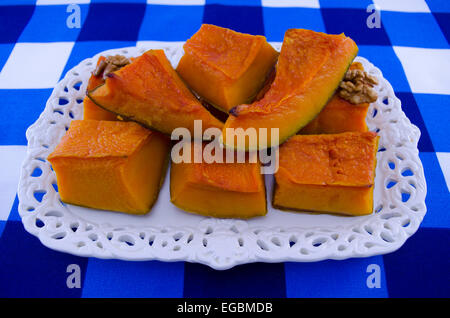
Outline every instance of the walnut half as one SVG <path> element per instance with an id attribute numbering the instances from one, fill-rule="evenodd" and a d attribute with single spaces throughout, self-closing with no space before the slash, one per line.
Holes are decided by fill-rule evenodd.
<path id="1" fill-rule="evenodd" d="M 130 64 L 130 60 L 124 56 L 122 55 L 115 55 L 113 56 L 108 56 L 98 64 L 97 68 L 94 70 L 93 74 L 94 76 L 98 76 L 102 75 L 105 80 L 108 74 L 118 70 L 126 65 Z"/>
<path id="2" fill-rule="evenodd" d="M 346 73 L 342 81 L 339 86 L 338 91 L 338 95 L 342 98 L 348 101 L 353 104 L 371 103 L 377 100 L 377 94 L 373 87 L 379 83 L 376 78 L 368 74 L 362 69 L 356 69 L 350 68 Z"/>

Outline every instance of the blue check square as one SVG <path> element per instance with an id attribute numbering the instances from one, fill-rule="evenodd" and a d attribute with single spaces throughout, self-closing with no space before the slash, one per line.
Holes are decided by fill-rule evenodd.
<path id="1" fill-rule="evenodd" d="M 167 263 L 158 261 L 138 262 L 129 262 L 118 260 L 105 260 L 90 258 L 87 267 L 85 283 L 83 289 L 82 297 L 86 298 L 99 297 L 103 298 L 126 297 L 182 297 L 183 291 L 184 262 L 178 262 Z M 97 287 L 102 286 L 102 288 Z"/>
<path id="2" fill-rule="evenodd" d="M 401 248 L 395 252 L 383 256 L 388 286 L 389 296 L 394 298 L 398 297 L 407 298 L 425 297 L 440 298 L 444 298 L 450 296 L 450 258 L 447 256 L 450 255 L 450 229 L 442 229 L 420 228 L 413 236 L 409 238 Z M 428 213 L 441 213 L 446 211 L 435 210 Z"/>
<path id="3" fill-rule="evenodd" d="M 36 6 L 28 5 L 18 5 L 12 6 L 0 5 L 0 16 L 1 26 L 0 39 L 0 43 L 15 43 L 30 19 Z"/>
<path id="4" fill-rule="evenodd" d="M 203 18 L 203 6 L 191 5 L 193 6 L 163 5 L 147 5 L 147 7 L 140 30 L 138 38 L 139 41 L 145 40 L 168 41 L 184 41 L 191 37 L 201 26 Z"/>
<path id="5" fill-rule="evenodd" d="M 208 5 L 213 4 L 232 5 L 235 6 L 261 6 L 261 0 L 206 0 L 205 3 L 206 4 Z"/>
<path id="6" fill-rule="evenodd" d="M 47 100 L 51 94 L 52 89 L 0 89 L 0 99 L 5 107 L 0 107 L 0 117 L 9 119 L 0 121 L 0 145 L 26 145 L 27 143 L 25 135 L 26 130 L 31 124 L 35 122 L 44 108 Z"/>
<path id="7" fill-rule="evenodd" d="M 450 117 L 450 95 L 428 94 L 413 94 L 423 119 L 431 138 L 436 152 L 450 152 L 450 144 L 448 134 L 448 120 Z"/>
<path id="8" fill-rule="evenodd" d="M 4 6 L 11 5 L 30 5 L 34 6 L 36 4 L 37 0 L 2 0 L 0 4 L 0 5 Z"/>
<path id="9" fill-rule="evenodd" d="M 450 42 L 450 13 L 433 13 L 433 15 L 437 22 L 442 32 L 446 38 L 447 42 Z"/>
<path id="10" fill-rule="evenodd" d="M 449 48 L 448 43 L 433 15 L 428 13 L 418 13 L 398 12 L 382 11 L 381 16 L 381 20 L 390 39 L 391 43 L 395 46 L 424 47 L 422 48 Z"/>
<path id="11" fill-rule="evenodd" d="M 219 26 L 229 28 L 236 31 L 256 35 L 264 35 L 264 25 L 263 20 L 262 7 L 254 6 L 236 6 L 213 4 L 210 5 L 206 4 L 204 10 L 203 23 L 213 24 Z"/>
<path id="12" fill-rule="evenodd" d="M 261 263 L 245 264 L 237 266 L 225 271 L 218 271 L 201 264 L 189 263 L 185 263 L 184 282 L 184 298 L 200 298 L 209 297 L 218 298 L 229 297 L 240 298 L 257 297 L 282 298 L 286 297 L 286 291 L 284 263 Z"/>
<path id="13" fill-rule="evenodd" d="M 123 2 L 132 3 L 146 3 L 146 0 L 126 0 L 128 1 L 120 0 L 90 0 L 90 3 L 125 3 Z"/>
<path id="14" fill-rule="evenodd" d="M 18 200 L 18 196 L 16 195 L 14 199 L 13 205 L 12 205 L 9 216 L 8 217 L 8 221 L 21 221 L 21 218 L 18 211 L 18 205 L 19 201 Z"/>
<path id="15" fill-rule="evenodd" d="M 92 3 L 89 8 L 89 12 L 85 22 L 78 38 L 78 41 L 137 41 L 140 26 L 145 13 L 146 5 L 139 3 Z"/>
<path id="16" fill-rule="evenodd" d="M 14 47 L 14 44 L 12 43 L 0 43 L 0 73 L 2 69 Z"/>
<path id="17" fill-rule="evenodd" d="M 78 266 L 81 275 L 80 279 L 82 283 L 87 262 L 87 258 L 78 257 L 65 253 L 56 252 L 46 247 L 35 237 L 25 231 L 21 222 L 15 221 L 8 221 L 5 225 L 0 240 L 0 253 L 2 257 L 0 264 L 0 297 L 4 298 L 19 297 L 81 297 L 81 288 L 69 288 L 67 284 L 67 280 L 70 273 L 66 272 L 69 265 L 74 264 Z"/>
<path id="18" fill-rule="evenodd" d="M 370 0 L 344 0 L 346 1 L 338 0 L 319 0 L 320 6 L 322 8 L 350 8 L 367 9 L 367 7 L 374 3 Z"/>
<path id="19" fill-rule="evenodd" d="M 450 1 L 446 0 L 426 0 L 428 6 L 433 13 L 436 12 L 445 12 L 450 13 Z"/>
<path id="20" fill-rule="evenodd" d="M 377 256 L 366 258 L 358 258 L 339 261 L 333 260 L 328 260 L 317 263 L 294 263 L 288 262 L 285 264 L 287 297 L 292 298 L 316 298 L 323 297 L 330 298 L 361 297 L 375 297 L 379 298 L 388 297 L 386 281 L 384 276 L 383 261 L 382 256 Z M 369 276 L 378 269 L 379 278 L 375 285 L 367 284 Z"/>
<path id="21" fill-rule="evenodd" d="M 0 238 L 1 238 L 4 228 L 6 224 L 6 221 L 4 221 L 0 220 Z"/>
<path id="22" fill-rule="evenodd" d="M 427 128 L 428 128 L 425 124 L 422 116 L 413 94 L 408 92 L 396 92 L 395 94 L 400 100 L 402 109 L 405 113 L 409 120 L 420 129 L 421 135 L 418 143 L 418 147 L 419 151 L 424 152 L 434 152 L 435 150 Z"/>
<path id="23" fill-rule="evenodd" d="M 75 41 L 80 33 L 81 27 L 85 20 L 89 10 L 89 5 L 77 5 L 70 7 L 66 5 L 46 5 L 44 6 L 37 6 L 29 22 L 19 38 L 18 42 L 50 42 Z"/>
<path id="24" fill-rule="evenodd" d="M 419 155 L 424 168 L 424 172 L 427 183 L 427 194 L 425 202 L 427 207 L 427 212 L 421 224 L 421 227 L 432 228 L 445 228 L 450 229 L 450 214 L 446 212 L 445 207 L 450 206 L 450 197 L 448 188 L 441 168 L 437 158 L 436 153 L 422 152 Z"/>
<path id="25" fill-rule="evenodd" d="M 275 41 L 279 42 L 283 41 L 285 30 L 292 28 L 300 28 L 313 30 L 319 32 L 325 32 L 325 26 L 319 9 L 309 8 L 283 8 L 263 7 L 263 12 L 265 33 L 268 41 Z"/>
<path id="26" fill-rule="evenodd" d="M 336 34 L 345 33 L 345 35 L 350 37 L 355 41 L 357 45 L 385 45 L 390 46 L 391 44 L 389 39 L 383 26 L 383 19 L 381 18 L 380 28 L 375 27 L 371 28 L 372 24 L 368 23 L 368 18 L 371 22 L 370 17 L 371 13 L 361 9 L 324 8 L 321 9 L 321 10 L 327 33 Z"/>

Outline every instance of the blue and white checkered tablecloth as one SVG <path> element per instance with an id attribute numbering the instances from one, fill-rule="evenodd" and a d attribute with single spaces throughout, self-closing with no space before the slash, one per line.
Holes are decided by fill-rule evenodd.
<path id="1" fill-rule="evenodd" d="M 88 0 L 1 0 L 0 6 L 0 296 L 5 297 L 450 297 L 450 197 L 450 120 L 450 1 L 444 0 L 288 0 L 284 1 L 270 0 L 150 0 L 146 1 Z M 215 271 L 203 265 L 180 262 L 166 263 L 156 261 L 132 262 L 78 257 L 48 249 L 24 230 L 17 211 L 18 203 L 16 192 L 21 164 L 26 152 L 25 129 L 39 117 L 54 86 L 67 71 L 83 60 L 107 49 L 139 45 L 139 41 L 186 41 L 203 23 L 210 23 L 248 33 L 265 35 L 269 41 L 282 41 L 284 32 L 287 28 L 303 28 L 330 33 L 345 33 L 356 41 L 362 55 L 380 68 L 402 102 L 403 109 L 412 122 L 420 128 L 422 135 L 419 143 L 420 157 L 423 163 L 428 187 L 426 202 L 428 211 L 420 228 L 399 250 L 384 256 L 312 263 L 247 264 L 225 271 Z M 81 267 L 81 288 L 68 288 L 66 283 L 70 263 Z M 381 275 L 380 286 L 367 286 L 369 264 L 378 264 Z M 374 2 L 380 10 L 380 27 L 368 28 L 367 23 Z"/>

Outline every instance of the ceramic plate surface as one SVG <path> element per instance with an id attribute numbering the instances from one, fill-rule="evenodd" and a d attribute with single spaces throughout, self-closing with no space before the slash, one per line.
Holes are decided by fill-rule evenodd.
<path id="1" fill-rule="evenodd" d="M 38 237 L 43 244 L 49 248 L 81 256 L 130 260 L 184 261 L 202 263 L 216 269 L 227 269 L 239 264 L 254 262 L 280 262 L 287 261 L 310 262 L 328 259 L 344 259 L 354 257 L 364 257 L 392 252 L 402 246 L 406 239 L 416 232 L 426 212 L 425 200 L 426 184 L 417 146 L 420 135 L 418 128 L 410 123 L 401 108 L 401 102 L 396 97 L 390 84 L 384 79 L 380 70 L 362 57 L 357 57 L 368 73 L 378 78 L 379 84 L 376 88 L 379 97 L 369 108 L 367 122 L 371 131 L 376 131 L 380 137 L 374 194 L 374 213 L 368 216 L 350 217 L 322 214 L 312 214 L 280 211 L 270 206 L 274 177 L 266 176 L 268 211 L 267 216 L 246 220 L 209 218 L 184 212 L 170 203 L 168 174 L 161 190 L 158 200 L 149 214 L 142 216 L 135 216 L 62 204 L 57 191 L 56 176 L 46 158 L 53 150 L 73 119 L 81 119 L 83 111 L 82 103 L 89 78 L 100 55 L 122 54 L 129 57 L 138 56 L 150 48 L 162 48 L 171 62 L 175 67 L 183 53 L 182 43 L 146 42 L 141 46 L 106 51 L 83 61 L 69 72 L 55 87 L 42 114 L 26 133 L 28 141 L 27 154 L 22 167 L 18 191 L 20 215 L 26 231 Z M 278 51 L 282 43 L 271 43 Z"/>

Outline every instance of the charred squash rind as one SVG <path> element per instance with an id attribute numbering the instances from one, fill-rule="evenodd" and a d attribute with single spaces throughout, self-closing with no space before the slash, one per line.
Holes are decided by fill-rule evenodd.
<path id="1" fill-rule="evenodd" d="M 194 131 L 194 120 L 202 120 L 203 128 L 222 128 L 223 124 L 206 110 L 184 84 L 170 64 L 165 55 L 163 50 L 149 50 L 129 64 L 114 73 L 109 74 L 104 84 L 88 92 L 88 96 L 93 102 L 101 107 L 130 120 L 135 121 L 145 126 L 161 132 L 170 135 L 175 128 L 183 127 L 189 129 L 192 135 Z"/>
<path id="2" fill-rule="evenodd" d="M 136 214 L 144 214 L 150 211 L 158 196 L 165 174 L 167 166 L 170 141 L 167 137 L 157 132 L 152 132 L 133 122 L 120 122 L 88 120 L 78 120 L 72 122 L 68 131 L 56 148 L 48 157 L 56 173 L 59 193 L 62 201 L 68 203 L 92 208 Z M 147 164 L 151 159 L 152 165 Z"/>
<path id="3" fill-rule="evenodd" d="M 329 35 L 312 31 L 299 29 L 290 29 L 286 33 L 279 59 L 275 79 L 271 86 L 262 99 L 251 104 L 238 105 L 232 109 L 223 129 L 222 140 L 226 147 L 242 150 L 253 150 L 276 146 L 282 143 L 295 134 L 317 116 L 333 95 L 339 84 L 357 53 L 358 49 L 354 41 L 343 35 Z M 225 132 L 227 128 L 241 128 L 245 130 L 252 127 L 256 129 L 263 128 L 268 128 L 268 142 L 257 147 L 250 147 L 247 143 L 244 148 L 236 146 L 236 141 L 227 141 Z M 272 145 L 270 135 L 270 128 L 279 128 L 279 143 Z M 296 44 L 303 48 L 299 54 L 310 59 L 297 57 Z M 306 61 L 294 66 L 290 65 L 293 60 L 299 61 Z M 298 68 L 299 76 L 293 71 L 292 66 Z M 311 68 L 317 63 L 316 71 Z M 288 75 L 285 79 L 282 74 Z M 296 76 L 302 80 L 296 80 Z"/>
<path id="4" fill-rule="evenodd" d="M 283 210 L 301 211 L 353 215 L 365 215 L 373 213 L 373 194 L 376 164 L 376 157 L 379 137 L 373 132 L 348 132 L 340 134 L 297 136 L 293 137 L 280 147 L 280 167 L 275 176 L 275 184 L 272 196 L 272 205 Z M 312 159 L 307 162 L 303 159 L 306 157 Z"/>
<path id="5" fill-rule="evenodd" d="M 266 192 L 264 181 L 264 177 L 260 172 L 260 162 L 252 164 L 247 161 L 244 163 L 193 163 L 192 159 L 190 163 L 176 163 L 172 162 L 170 173 L 170 193 L 171 201 L 174 205 L 183 210 L 188 212 L 212 217 L 229 218 L 238 218 L 247 219 L 253 217 L 262 216 L 267 213 Z M 233 182 L 233 178 L 237 178 L 237 182 Z"/>
<path id="6" fill-rule="evenodd" d="M 198 32 L 193 35 L 184 45 L 184 54 L 177 67 L 177 71 L 190 87 L 212 105 L 222 111 L 227 112 L 232 106 L 252 101 L 264 83 L 266 76 L 276 62 L 278 54 L 263 36 L 240 33 L 229 29 L 207 24 L 203 24 Z"/>

